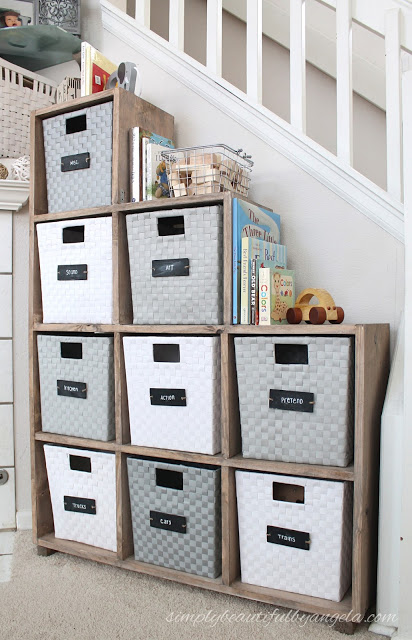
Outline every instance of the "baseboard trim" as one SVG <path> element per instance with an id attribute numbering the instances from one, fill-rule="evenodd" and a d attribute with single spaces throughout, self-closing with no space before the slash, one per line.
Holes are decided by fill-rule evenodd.
<path id="1" fill-rule="evenodd" d="M 17 530 L 32 530 L 32 510 L 21 510 L 16 512 L 16 516 Z"/>

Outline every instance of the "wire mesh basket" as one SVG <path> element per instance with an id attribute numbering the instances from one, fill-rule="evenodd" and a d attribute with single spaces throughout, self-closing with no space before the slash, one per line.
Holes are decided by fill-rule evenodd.
<path id="1" fill-rule="evenodd" d="M 212 194 L 230 190 L 245 196 L 248 194 L 250 179 L 253 163 L 250 156 L 241 149 L 235 150 L 223 144 L 210 145 L 166 150 L 161 153 L 165 164 L 171 195 L 176 197 Z"/>

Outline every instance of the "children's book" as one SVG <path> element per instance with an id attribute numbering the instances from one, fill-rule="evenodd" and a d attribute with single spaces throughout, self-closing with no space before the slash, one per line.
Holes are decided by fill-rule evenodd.
<path id="1" fill-rule="evenodd" d="M 259 272 L 259 325 L 275 325 L 287 323 L 286 316 L 287 310 L 295 305 L 295 295 L 294 274 L 293 270 L 278 269 L 270 267 L 266 261 L 260 263 Z"/>
<path id="2" fill-rule="evenodd" d="M 112 73 L 117 70 L 118 66 L 105 57 L 101 52 L 86 42 L 82 42 L 81 47 L 81 96 L 85 96 L 100 92 L 105 90 L 107 81 Z"/>
<path id="3" fill-rule="evenodd" d="M 241 241 L 242 237 L 258 238 L 270 243 L 280 243 L 280 216 L 263 207 L 249 203 L 238 198 L 233 198 L 232 220 L 233 228 L 232 232 L 233 238 L 232 246 L 233 254 L 233 324 L 240 324 L 240 319 L 241 267 Z"/>
<path id="4" fill-rule="evenodd" d="M 151 200 L 161 198 L 166 198 L 170 197 L 170 192 L 165 160 L 163 159 L 162 154 L 165 148 L 164 145 L 156 144 L 152 142 L 147 145 L 146 170 L 146 199 Z"/>
<path id="5" fill-rule="evenodd" d="M 174 148 L 172 140 L 138 127 L 133 127 L 130 131 L 130 194 L 131 202 L 140 201 L 146 199 L 146 190 L 147 186 L 146 182 L 147 168 L 147 148 L 150 143 L 154 143 L 163 147 Z M 145 194 L 142 193 L 145 189 Z M 143 175 L 145 178 L 143 181 Z"/>
<path id="6" fill-rule="evenodd" d="M 251 266 L 252 260 L 256 259 L 259 266 L 262 261 L 266 261 L 274 267 L 281 268 L 286 268 L 287 264 L 287 251 L 286 246 L 272 243 L 257 238 L 244 236 L 241 242 L 242 251 L 241 260 L 241 303 L 240 324 L 251 324 L 250 309 L 251 271 Z"/>

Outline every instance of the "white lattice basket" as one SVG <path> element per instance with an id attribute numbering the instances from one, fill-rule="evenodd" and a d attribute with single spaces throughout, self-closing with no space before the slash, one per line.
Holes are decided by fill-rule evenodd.
<path id="1" fill-rule="evenodd" d="M 2 141 L 0 148 L 0 157 L 6 157 L 17 158 L 30 153 L 30 115 L 31 111 L 54 104 L 56 100 L 56 86 L 54 82 L 8 62 L 0 58 L 0 137 Z"/>

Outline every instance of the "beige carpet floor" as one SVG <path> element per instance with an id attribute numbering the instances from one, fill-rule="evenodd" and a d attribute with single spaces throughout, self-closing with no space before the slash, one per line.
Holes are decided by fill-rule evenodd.
<path id="1" fill-rule="evenodd" d="M 0 585 L 0 640 L 181 640 L 252 640 L 308 640 L 345 640 L 346 636 L 324 623 L 311 621 L 308 615 L 301 613 L 299 618 L 291 619 L 293 612 L 289 612 L 289 619 L 283 620 L 279 616 L 286 617 L 288 610 L 193 588 L 95 563 L 58 553 L 48 557 L 39 557 L 31 540 L 31 532 L 17 532 L 15 543 L 11 582 Z M 357 626 L 354 640 L 378 640 L 382 637 L 369 632 L 365 623 Z"/>

